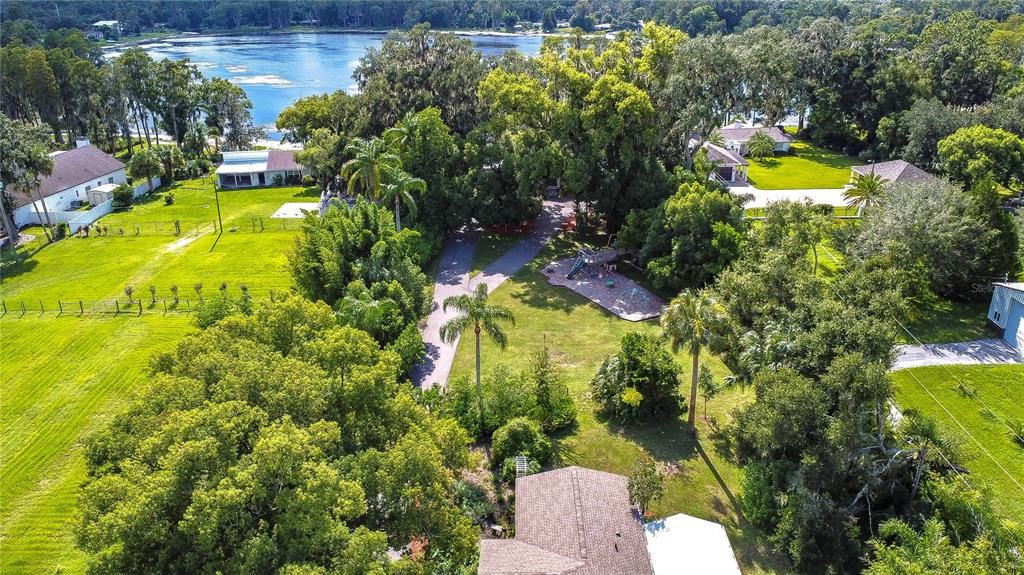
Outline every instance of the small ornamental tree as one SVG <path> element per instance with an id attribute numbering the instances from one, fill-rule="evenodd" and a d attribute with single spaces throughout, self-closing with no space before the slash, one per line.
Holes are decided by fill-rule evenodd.
<path id="1" fill-rule="evenodd" d="M 127 207 L 132 205 L 134 201 L 134 190 L 131 185 L 124 183 L 126 184 L 120 184 L 113 192 L 113 202 L 115 207 Z"/>
<path id="2" fill-rule="evenodd" d="M 631 504 L 635 505 L 642 515 L 646 514 L 650 504 L 660 498 L 664 492 L 664 476 L 659 470 L 654 459 L 645 453 L 634 466 L 628 478 L 627 486 Z"/>

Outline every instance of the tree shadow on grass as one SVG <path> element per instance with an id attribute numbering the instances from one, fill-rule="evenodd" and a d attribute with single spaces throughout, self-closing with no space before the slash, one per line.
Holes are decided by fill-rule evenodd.
<path id="1" fill-rule="evenodd" d="M 538 273 L 517 274 L 517 285 L 512 297 L 523 304 L 530 307 L 567 313 L 579 306 L 591 302 L 568 289 L 550 285 L 544 276 Z"/>
<path id="2" fill-rule="evenodd" d="M 5 249 L 0 257 L 0 284 L 8 280 L 13 277 L 32 272 L 39 264 L 38 260 L 33 258 L 35 251 L 30 252 L 14 253 L 9 250 Z"/>

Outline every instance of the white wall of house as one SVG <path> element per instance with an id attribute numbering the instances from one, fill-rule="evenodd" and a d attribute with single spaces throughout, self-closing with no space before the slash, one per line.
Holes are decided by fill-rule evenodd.
<path id="1" fill-rule="evenodd" d="M 127 179 L 124 168 L 110 173 L 97 178 L 43 198 L 47 211 L 54 212 L 66 211 L 71 209 L 71 202 L 75 201 L 88 202 L 87 191 L 98 186 L 109 183 L 117 184 L 126 183 Z M 41 203 L 37 201 L 15 209 L 13 215 L 16 226 L 20 227 L 40 223 L 35 213 L 37 205 L 42 210 Z M 39 214 L 42 218 L 45 222 L 45 215 Z"/>
<path id="2" fill-rule="evenodd" d="M 747 141 L 725 140 L 724 147 L 741 155 L 746 156 L 748 151 L 747 146 Z M 789 152 L 791 142 L 787 141 L 775 142 L 775 152 Z"/>

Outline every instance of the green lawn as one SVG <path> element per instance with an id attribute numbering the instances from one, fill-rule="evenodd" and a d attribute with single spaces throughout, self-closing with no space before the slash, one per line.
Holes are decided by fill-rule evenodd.
<path id="1" fill-rule="evenodd" d="M 765 160 L 749 159 L 748 179 L 755 187 L 768 190 L 779 189 L 788 189 L 841 188 L 849 182 L 851 173 L 850 166 L 862 164 L 859 159 L 821 148 L 805 141 L 795 140 L 791 146 L 792 155 L 782 154 Z"/>
<path id="2" fill-rule="evenodd" d="M 516 233 L 505 234 L 501 233 L 492 232 L 482 234 L 472 259 L 470 277 L 475 276 L 481 272 L 491 263 L 503 254 L 514 245 L 522 238 L 522 234 Z"/>
<path id="3" fill-rule="evenodd" d="M 559 240 L 554 247 L 549 247 L 527 267 L 493 293 L 492 302 L 511 307 L 516 317 L 516 326 L 508 328 L 508 347 L 503 353 L 490 341 L 483 342 L 482 353 L 485 370 L 501 362 L 517 368 L 525 367 L 533 350 L 548 342 L 580 407 L 579 425 L 574 431 L 557 438 L 559 463 L 563 465 L 574 464 L 626 474 L 643 451 L 649 452 L 672 471 L 665 495 L 652 509 L 659 517 L 682 512 L 722 523 L 727 528 L 744 573 L 785 572 L 785 563 L 773 556 L 756 530 L 742 519 L 738 507 L 740 471 L 730 458 L 721 436 L 709 425 L 700 419 L 700 440 L 695 442 L 686 435 L 684 419 L 656 425 L 623 427 L 598 420 L 589 397 L 588 383 L 603 357 L 617 351 L 621 335 L 633 330 L 652 332 L 659 328 L 654 321 L 634 323 L 621 320 L 566 289 L 550 286 L 536 270 L 538 263 L 575 252 L 575 245 Z M 733 408 L 753 399 L 752 389 L 733 389 L 723 393 L 708 404 L 708 414 L 721 430 L 728 422 Z M 453 368 L 452 377 L 473 374 L 472 338 L 462 339 Z M 729 373 L 717 358 L 709 356 L 705 360 L 719 378 Z M 682 354 L 678 359 L 685 368 L 689 366 L 689 359 Z M 700 399 L 698 415 L 704 415 Z"/>
<path id="4" fill-rule="evenodd" d="M 85 473 L 81 442 L 88 433 L 98 428 L 146 377 L 147 361 L 153 352 L 170 347 L 192 328 L 188 314 L 163 314 L 162 305 L 149 307 L 148 285 L 158 285 L 159 297 L 169 297 L 169 286 L 178 284 L 181 297 L 195 298 L 192 285 L 202 281 L 208 294 L 225 280 L 232 291 L 245 282 L 256 296 L 265 296 L 270 289 L 287 289 L 291 283 L 285 259 L 299 224 L 293 219 L 288 230 L 270 224 L 262 234 L 244 228 L 219 235 L 185 229 L 179 238 L 168 232 L 118 236 L 115 228 L 182 218 L 215 217 L 212 189 L 195 181 L 175 185 L 176 204 L 166 207 L 160 197 L 99 221 L 113 230 L 109 237 L 69 238 L 35 252 L 22 252 L 20 261 L 4 260 L 0 296 L 12 311 L 23 301 L 33 312 L 10 312 L 0 320 L 0 558 L 2 573 L 83 573 L 85 557 L 75 549 L 72 529 L 77 491 Z M 310 201 L 302 188 L 269 188 L 221 193 L 221 209 L 226 220 L 261 216 L 265 219 L 285 201 Z M 134 285 L 136 296 L 147 301 L 143 315 L 77 317 L 77 311 L 58 317 L 56 301 L 125 300 L 123 286 Z M 40 300 L 48 311 L 38 313 Z"/>
<path id="5" fill-rule="evenodd" d="M 897 398 L 900 409 L 915 408 L 936 420 L 944 431 L 958 440 L 966 456 L 964 462 L 970 473 L 968 477 L 972 484 L 991 488 L 997 510 L 1007 519 L 1024 517 L 1024 490 L 1016 484 L 1024 484 L 1024 448 L 1014 442 L 1007 428 L 1000 420 L 1024 419 L 1024 365 L 1005 365 L 1001 366 L 959 366 L 918 368 L 893 372 Z M 958 377 L 984 405 L 969 394 L 958 392 Z"/>
<path id="6" fill-rule="evenodd" d="M 915 309 L 916 316 L 907 327 L 922 343 L 947 343 L 995 337 L 998 335 L 987 324 L 987 314 L 989 305 L 987 301 L 972 302 L 954 301 L 938 297 L 934 297 L 919 304 Z M 899 335 L 902 343 L 916 343 L 913 339 L 902 329 Z"/>

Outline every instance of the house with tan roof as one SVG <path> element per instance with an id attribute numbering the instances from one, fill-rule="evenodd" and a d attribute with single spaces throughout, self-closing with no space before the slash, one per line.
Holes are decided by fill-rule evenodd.
<path id="1" fill-rule="evenodd" d="M 630 504 L 626 476 L 573 466 L 516 478 L 515 537 L 510 539 L 481 539 L 478 575 L 684 575 L 690 573 L 738 575 L 739 569 L 724 531 L 719 524 L 697 520 L 697 528 L 709 536 L 702 539 L 694 536 L 693 523 L 674 519 L 687 516 L 673 516 L 660 522 L 652 522 L 653 528 L 646 530 L 639 512 Z M 703 560 L 678 563 L 668 550 L 681 547 L 687 552 L 704 554 Z M 702 541 L 715 541 L 707 553 L 693 545 Z M 692 570 L 691 566 L 700 566 L 703 571 Z"/>
<path id="2" fill-rule="evenodd" d="M 76 149 L 52 153 L 53 169 L 49 176 L 42 177 L 37 191 L 32 194 L 16 189 L 8 190 L 13 206 L 12 216 L 16 227 L 45 223 L 45 217 L 41 203 L 45 203 L 46 211 L 57 213 L 73 211 L 96 200 L 96 194 L 89 193 L 104 186 L 113 187 L 127 182 L 124 164 L 110 155 L 89 144 L 88 140 L 79 138 Z M 105 195 L 102 201 L 109 199 Z"/>

